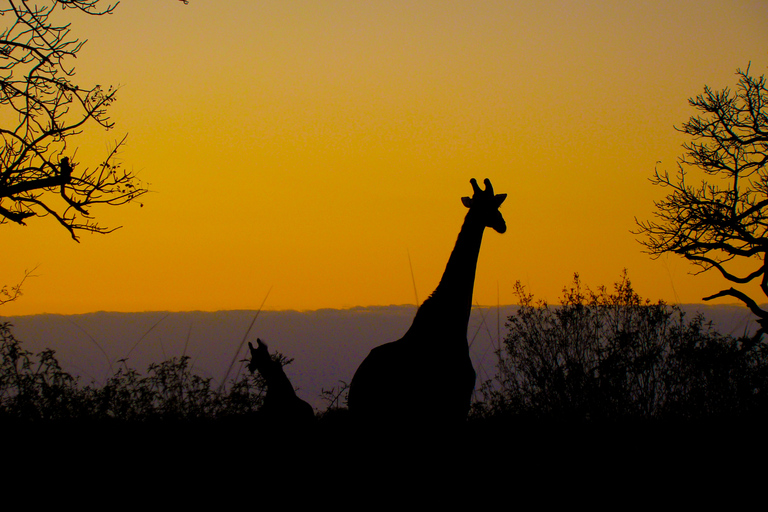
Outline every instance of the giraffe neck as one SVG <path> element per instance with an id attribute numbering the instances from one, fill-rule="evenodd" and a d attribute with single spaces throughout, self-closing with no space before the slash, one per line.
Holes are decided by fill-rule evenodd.
<path id="1" fill-rule="evenodd" d="M 441 280 L 434 292 L 421 306 L 414 321 L 414 326 L 421 320 L 432 319 L 459 330 L 460 328 L 465 335 L 471 310 L 477 262 L 485 226 L 475 218 L 471 209 L 467 214 Z"/>
<path id="2" fill-rule="evenodd" d="M 272 360 L 266 369 L 261 372 L 266 382 L 268 392 L 270 392 L 274 395 L 279 395 L 283 396 L 288 395 L 295 395 L 295 392 L 291 383 L 284 371 L 281 364 Z"/>

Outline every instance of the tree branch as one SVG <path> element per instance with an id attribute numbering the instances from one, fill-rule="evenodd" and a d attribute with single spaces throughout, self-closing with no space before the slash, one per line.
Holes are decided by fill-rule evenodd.
<path id="1" fill-rule="evenodd" d="M 753 78 L 747 71 L 737 70 L 738 85 L 734 93 L 727 88 L 719 91 L 704 87 L 704 93 L 690 99 L 689 104 L 700 113 L 693 116 L 677 130 L 693 137 L 693 141 L 683 144 L 684 154 L 678 161 L 678 173 L 675 181 L 667 171 L 655 169 L 651 183 L 671 189 L 665 198 L 654 202 L 656 209 L 653 221 L 636 221 L 638 228 L 635 234 L 644 235 L 640 242 L 653 258 L 671 252 L 682 256 L 701 268 L 700 273 L 715 269 L 728 281 L 744 284 L 759 278 L 762 292 L 768 297 L 768 146 L 768 91 L 765 77 Z M 743 302 L 761 319 L 761 333 L 768 328 L 768 312 L 762 310 L 752 298 L 733 288 L 705 297 L 707 301 L 718 297 L 731 296 Z M 759 256 L 764 263 L 759 269 L 741 277 L 724 266 L 737 258 L 749 258 Z M 696 186 L 686 183 L 688 169 L 695 169 L 710 177 Z"/>
<path id="2" fill-rule="evenodd" d="M 755 301 L 744 293 L 733 288 L 729 288 L 707 297 L 705 297 L 701 300 L 708 301 L 721 297 L 730 296 L 736 298 L 743 302 L 750 310 L 754 314 L 759 317 L 763 321 L 768 321 L 768 312 L 760 308 Z"/>
<path id="3" fill-rule="evenodd" d="M 133 173 L 123 171 L 114 161 L 116 152 L 124 142 L 124 137 L 93 172 L 68 160 L 68 146 L 87 123 L 110 129 L 114 126 L 106 112 L 115 98 L 116 88 L 103 89 L 98 85 L 86 87 L 73 83 L 74 69 L 67 67 L 67 62 L 83 48 L 84 41 L 70 37 L 70 24 L 55 23 L 53 13 L 57 6 L 96 16 L 112 13 L 118 3 L 106 5 L 101 0 L 54 0 L 46 5 L 31 5 L 26 1 L 9 0 L 8 7 L 0 7 L 0 14 L 12 22 L 0 34 L 0 107 L 11 112 L 11 119 L 19 118 L 17 125 L 0 128 L 0 223 L 5 220 L 23 224 L 30 217 L 51 215 L 77 239 L 76 232 L 82 230 L 103 233 L 112 231 L 91 222 L 89 215 L 90 206 L 97 204 L 120 205 L 133 201 L 147 191 Z"/>

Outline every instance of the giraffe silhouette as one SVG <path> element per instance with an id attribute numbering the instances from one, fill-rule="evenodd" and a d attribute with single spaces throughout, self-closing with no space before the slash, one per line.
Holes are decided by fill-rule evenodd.
<path id="1" fill-rule="evenodd" d="M 507 194 L 494 194 L 490 181 L 486 178 L 484 191 L 472 178 L 473 197 L 462 197 L 462 203 L 469 209 L 439 285 L 428 299 L 419 307 L 411 327 L 401 339 L 372 349 L 357 370 L 351 382 L 348 401 L 350 411 L 356 419 L 374 424 L 409 423 L 413 424 L 442 422 L 455 424 L 466 420 L 475 383 L 476 375 L 470 359 L 467 334 L 477 262 L 484 229 L 489 227 L 500 233 L 506 232 L 506 224 L 499 210 Z"/>
<path id="2" fill-rule="evenodd" d="M 251 373 L 258 371 L 265 380 L 267 389 L 263 404 L 259 411 L 261 418 L 268 423 L 287 426 L 298 426 L 309 423 L 315 418 L 313 408 L 306 402 L 298 397 L 289 379 L 285 373 L 281 362 L 273 359 L 269 353 L 267 345 L 257 338 L 257 345 L 256 349 L 249 341 L 249 347 L 251 359 L 247 367 Z"/>

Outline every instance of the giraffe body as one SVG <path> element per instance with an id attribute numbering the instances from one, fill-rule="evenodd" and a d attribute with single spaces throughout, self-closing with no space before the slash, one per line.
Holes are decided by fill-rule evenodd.
<path id="1" fill-rule="evenodd" d="M 439 285 L 433 293 L 419 308 L 411 327 L 401 339 L 374 348 L 358 368 L 350 384 L 349 409 L 360 420 L 377 424 L 402 423 L 416 424 L 440 422 L 454 424 L 466 420 L 476 377 L 469 354 L 467 330 L 471 307 L 476 267 L 484 228 L 490 227 L 501 233 L 505 232 L 506 226 L 499 209 L 507 194 L 495 195 L 489 180 L 485 180 L 486 190 L 481 190 L 473 178 L 472 183 L 474 194 L 472 198 L 462 198 L 462 202 L 469 210 Z"/>

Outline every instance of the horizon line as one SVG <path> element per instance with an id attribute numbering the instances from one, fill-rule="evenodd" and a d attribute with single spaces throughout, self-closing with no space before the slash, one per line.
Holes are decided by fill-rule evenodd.
<path id="1" fill-rule="evenodd" d="M 415 304 L 391 304 L 385 305 L 354 306 L 337 308 L 295 309 L 291 308 L 281 309 L 250 309 L 244 308 L 207 310 L 201 309 L 179 310 L 150 310 L 134 311 L 100 310 L 78 313 L 65 313 L 45 312 L 8 315 L 0 314 L 0 319 L 36 316 L 73 316 L 103 314 L 168 314 L 191 313 L 215 313 L 242 312 L 251 313 L 259 311 L 263 313 L 312 313 L 328 311 L 347 311 L 410 308 L 419 309 Z M 708 308 L 717 307 L 739 307 L 749 310 L 748 306 L 738 302 L 713 304 L 702 302 L 678 303 L 671 303 L 661 301 L 665 306 L 703 306 Z M 471 309 L 486 309 L 520 307 L 520 304 L 475 305 Z M 557 307 L 563 305 L 558 303 L 547 303 L 547 305 Z M 759 307 L 768 309 L 768 303 L 758 304 Z M 655 305 L 660 302 L 656 302 L 649 305 Z"/>

